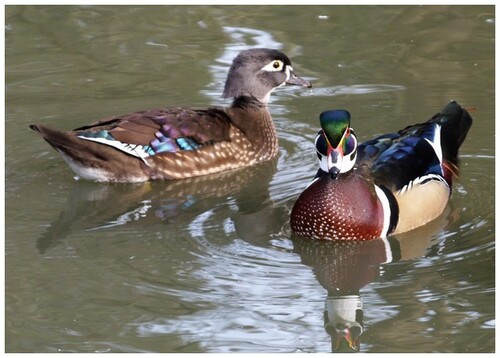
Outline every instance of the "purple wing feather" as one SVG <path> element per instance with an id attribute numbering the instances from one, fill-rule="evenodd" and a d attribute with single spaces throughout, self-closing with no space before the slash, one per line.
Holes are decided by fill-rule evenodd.
<path id="1" fill-rule="evenodd" d="M 165 108 L 139 112 L 106 119 L 93 124 L 75 129 L 76 135 L 83 139 L 95 141 L 112 146 L 135 156 L 145 157 L 157 154 L 185 150 L 195 150 L 203 146 L 229 140 L 230 119 L 222 109 L 212 108 L 205 110 L 199 110 L 183 108 Z"/>

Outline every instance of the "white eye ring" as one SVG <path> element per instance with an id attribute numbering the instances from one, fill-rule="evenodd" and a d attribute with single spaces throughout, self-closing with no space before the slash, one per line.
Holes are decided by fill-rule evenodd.
<path id="1" fill-rule="evenodd" d="M 262 70 L 270 72 L 278 72 L 283 70 L 284 63 L 280 60 L 274 60 L 272 61 L 261 69 Z"/>

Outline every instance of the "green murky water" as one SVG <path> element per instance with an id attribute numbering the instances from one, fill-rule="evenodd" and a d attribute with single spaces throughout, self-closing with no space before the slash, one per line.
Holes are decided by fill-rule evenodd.
<path id="1" fill-rule="evenodd" d="M 327 352 L 336 349 L 335 324 L 341 321 L 361 328 L 360 350 L 364 352 L 491 352 L 495 350 L 494 211 L 494 6 L 231 6 L 6 6 L 5 237 L 5 350 L 11 352 Z M 270 105 L 280 141 L 280 152 L 276 161 L 209 178 L 179 182 L 114 185 L 77 181 L 57 153 L 27 127 L 36 122 L 66 130 L 109 116 L 167 105 L 203 106 L 224 103 L 220 97 L 230 61 L 241 50 L 254 46 L 280 48 L 290 56 L 297 73 L 313 82 L 314 89 L 283 88 L 274 92 Z M 348 108 L 360 141 L 401 128 L 437 113 L 452 98 L 466 107 L 475 107 L 473 127 L 461 149 L 462 170 L 445 216 L 421 229 L 391 239 L 390 251 L 381 240 L 350 246 L 293 238 L 288 227 L 288 210 L 315 173 L 317 164 L 312 142 L 318 128 L 317 117 L 323 109 Z"/>

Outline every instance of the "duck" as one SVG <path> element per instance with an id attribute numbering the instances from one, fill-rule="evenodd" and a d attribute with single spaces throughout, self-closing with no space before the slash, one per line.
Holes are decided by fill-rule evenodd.
<path id="1" fill-rule="evenodd" d="M 290 224 L 293 234 L 313 239 L 323 239 L 337 241 L 361 241 L 381 238 L 406 232 L 424 225 L 437 218 L 445 209 L 451 194 L 453 181 L 459 176 L 458 152 L 472 124 L 472 119 L 468 111 L 453 100 L 427 121 L 408 126 L 396 132 L 381 135 L 360 144 L 351 126 L 351 114 L 346 110 L 329 110 L 321 113 L 319 119 L 321 128 L 315 138 L 315 147 L 319 162 L 319 168 L 314 178 L 295 201 L 290 214 Z"/>
<path id="2" fill-rule="evenodd" d="M 76 174 L 76 179 L 84 179 L 101 182 L 136 182 L 190 178 L 248 166 L 274 158 L 279 150 L 275 126 L 267 106 L 272 90 L 285 85 L 292 85 L 311 88 L 311 83 L 297 75 L 294 71 L 290 59 L 282 51 L 265 48 L 252 48 L 241 52 L 233 59 L 225 84 L 222 97 L 234 99 L 229 107 L 212 107 L 201 109 L 186 107 L 171 107 L 151 109 L 108 118 L 68 131 L 59 131 L 40 124 L 29 126 L 35 131 L 57 151 Z"/>

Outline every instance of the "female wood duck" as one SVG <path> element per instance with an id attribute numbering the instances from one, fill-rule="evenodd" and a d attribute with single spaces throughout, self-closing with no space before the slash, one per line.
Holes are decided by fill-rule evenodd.
<path id="1" fill-rule="evenodd" d="M 298 235 L 312 238 L 336 240 L 368 240 L 409 231 L 438 217 L 445 208 L 451 193 L 452 179 L 458 175 L 458 151 L 472 123 L 472 117 L 453 100 L 440 112 L 426 122 L 409 126 L 397 132 L 380 136 L 359 145 L 350 124 L 350 113 L 344 110 L 334 110 L 323 112 L 320 116 L 321 129 L 316 137 L 315 142 L 320 168 L 315 178 L 298 198 L 291 212 L 291 229 Z"/>
<path id="2" fill-rule="evenodd" d="M 230 107 L 201 109 L 170 107 L 137 112 L 110 118 L 66 132 L 56 131 L 41 125 L 31 125 L 30 128 L 36 131 L 61 154 L 64 159 L 79 177 L 98 181 L 123 182 L 135 182 L 159 179 L 179 179 L 209 174 L 250 165 L 273 158 L 277 154 L 278 144 L 275 129 L 267 104 L 271 92 L 276 88 L 286 84 L 303 86 L 310 88 L 311 84 L 294 73 L 291 62 L 287 56 L 280 51 L 269 49 L 251 49 L 242 52 L 234 59 L 227 78 L 223 94 L 223 98 L 235 98 Z"/>

